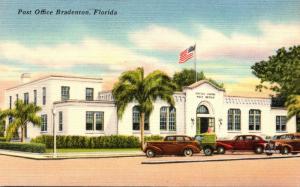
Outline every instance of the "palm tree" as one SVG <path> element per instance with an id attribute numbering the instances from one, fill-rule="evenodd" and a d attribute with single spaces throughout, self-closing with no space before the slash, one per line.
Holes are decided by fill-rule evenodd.
<path id="1" fill-rule="evenodd" d="M 0 109 L 0 136 L 4 136 L 5 126 L 5 116 L 6 118 L 5 112 Z"/>
<path id="2" fill-rule="evenodd" d="M 117 114 L 119 118 L 123 118 L 122 117 L 127 105 L 131 102 L 135 101 L 138 102 L 140 115 L 140 120 L 141 142 L 141 148 L 143 148 L 144 142 L 144 130 L 145 114 L 150 115 L 153 109 L 153 102 L 159 98 L 167 102 L 172 106 L 174 106 L 173 94 L 176 87 L 172 82 L 172 79 L 168 75 L 161 71 L 157 70 L 151 73 L 144 77 L 144 68 L 137 68 L 136 70 L 128 71 L 124 72 L 119 78 L 118 82 L 115 83 L 112 92 L 117 108 Z"/>
<path id="3" fill-rule="evenodd" d="M 288 112 L 288 117 L 289 119 L 294 116 L 299 116 L 300 114 L 300 95 L 290 95 L 287 99 L 286 103 L 284 104 L 287 106 Z"/>
<path id="4" fill-rule="evenodd" d="M 25 142 L 25 129 L 28 124 L 29 123 L 40 126 L 41 122 L 41 117 L 36 114 L 37 112 L 41 111 L 41 107 L 37 106 L 32 103 L 28 104 L 26 104 L 21 100 L 17 100 L 15 103 L 15 108 L 6 110 L 6 115 L 9 116 L 13 117 L 13 120 L 9 125 L 7 129 L 6 136 L 7 139 L 11 139 L 11 138 L 16 131 L 20 128 L 21 128 L 21 142 Z"/>

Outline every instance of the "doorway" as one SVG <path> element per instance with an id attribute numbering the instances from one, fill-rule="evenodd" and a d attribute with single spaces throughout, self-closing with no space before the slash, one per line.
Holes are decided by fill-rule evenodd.
<path id="1" fill-rule="evenodd" d="M 210 127 L 214 132 L 214 118 L 206 117 L 197 117 L 196 120 L 196 134 L 199 134 L 208 132 L 208 128 Z"/>

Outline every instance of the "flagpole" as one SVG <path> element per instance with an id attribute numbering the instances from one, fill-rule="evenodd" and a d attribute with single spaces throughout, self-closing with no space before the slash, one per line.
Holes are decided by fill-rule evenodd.
<path id="1" fill-rule="evenodd" d="M 195 42 L 194 58 L 194 62 L 195 74 L 195 82 L 197 82 L 197 72 L 196 59 L 196 49 L 197 47 Z"/>

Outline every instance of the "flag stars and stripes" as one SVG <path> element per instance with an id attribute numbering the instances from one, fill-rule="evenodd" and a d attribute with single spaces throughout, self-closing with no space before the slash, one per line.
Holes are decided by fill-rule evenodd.
<path id="1" fill-rule="evenodd" d="M 194 52 L 196 47 L 196 45 L 192 46 L 191 46 L 180 53 L 179 62 L 180 63 L 184 63 L 190 59 L 194 56 Z"/>

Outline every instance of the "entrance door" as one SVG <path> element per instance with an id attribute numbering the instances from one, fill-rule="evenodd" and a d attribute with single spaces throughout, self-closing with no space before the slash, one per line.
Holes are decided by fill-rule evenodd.
<path id="1" fill-rule="evenodd" d="M 197 117 L 196 126 L 196 134 L 199 134 L 204 133 L 208 131 L 209 122 L 209 118 L 207 117 Z"/>

